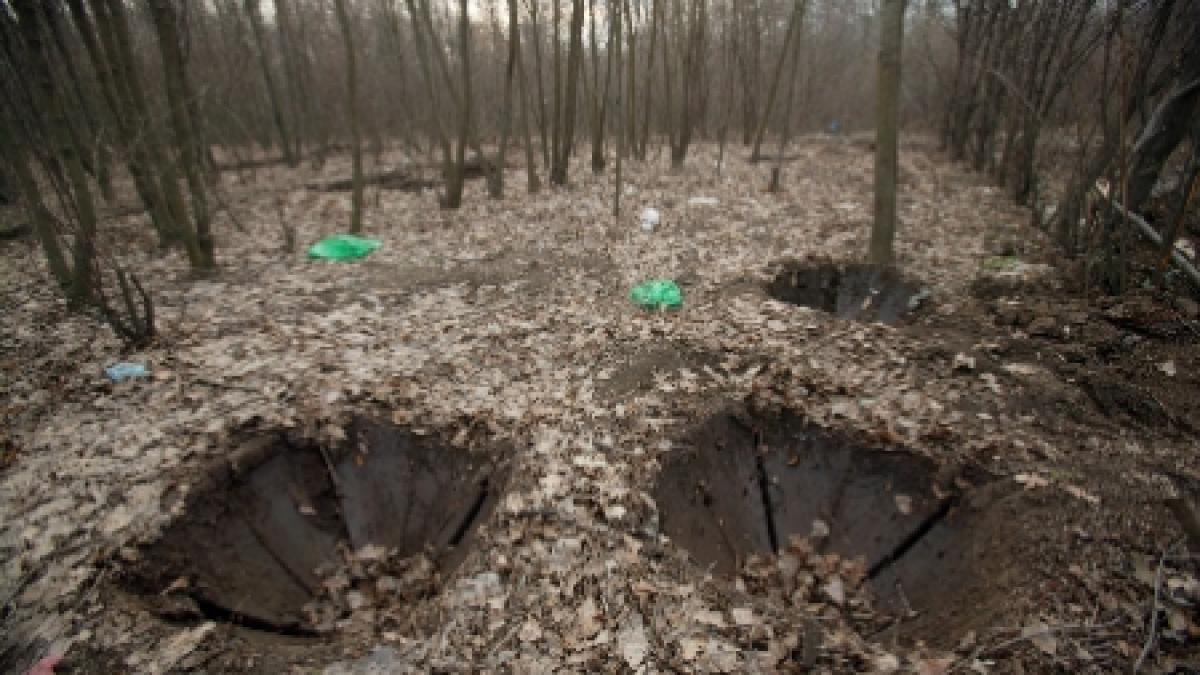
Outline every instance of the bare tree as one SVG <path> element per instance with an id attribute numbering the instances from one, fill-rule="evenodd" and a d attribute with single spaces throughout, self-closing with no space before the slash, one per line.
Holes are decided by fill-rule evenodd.
<path id="1" fill-rule="evenodd" d="M 252 28 L 257 55 L 269 98 L 273 117 L 280 140 L 280 146 L 289 166 L 295 166 L 298 161 L 291 136 L 289 132 L 281 95 L 271 67 L 262 18 L 260 13 L 259 0 L 244 0 L 244 8 Z M 337 5 L 339 13 L 343 10 L 342 3 L 338 1 Z"/>
<path id="2" fill-rule="evenodd" d="M 868 257 L 872 263 L 882 265 L 891 264 L 894 256 L 893 247 L 896 225 L 896 198 L 898 178 L 898 163 L 899 99 L 904 19 L 906 0 L 883 0 L 880 21 L 880 37 L 878 79 L 877 117 L 875 150 L 874 220 Z"/>
<path id="3" fill-rule="evenodd" d="M 187 76 L 178 28 L 178 18 L 171 0 L 147 0 L 148 8 L 156 29 L 163 66 L 164 84 L 168 100 L 169 116 L 181 164 L 191 198 L 191 226 L 183 228 L 185 241 L 193 266 L 202 269 L 209 269 L 215 266 L 214 246 L 211 231 L 211 224 L 203 175 L 202 158 L 196 132 L 192 127 L 188 106 L 194 106 L 195 102 Z"/>
<path id="4" fill-rule="evenodd" d="M 362 154 L 358 94 L 357 69 L 354 38 L 348 9 L 345 0 L 335 0 L 335 9 L 343 40 L 346 57 L 346 113 L 350 129 L 352 161 L 352 202 L 350 228 L 351 233 L 361 233 L 363 226 L 362 220 L 364 211 Z"/>
<path id="5" fill-rule="evenodd" d="M 557 185 L 566 185 L 568 176 L 569 163 L 574 137 L 579 74 L 582 61 L 582 33 L 585 10 L 583 0 L 572 0 L 572 12 L 570 21 L 568 54 L 565 77 L 565 92 L 563 96 L 560 140 L 556 148 L 557 154 L 553 159 L 550 175 L 550 183 Z"/>

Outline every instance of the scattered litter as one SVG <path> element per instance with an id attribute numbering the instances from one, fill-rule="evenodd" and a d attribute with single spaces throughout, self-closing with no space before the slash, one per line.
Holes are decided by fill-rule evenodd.
<path id="1" fill-rule="evenodd" d="M 682 307 L 682 293 L 676 282 L 669 280 L 649 280 L 634 287 L 630 294 L 630 299 L 639 306 L 648 309 L 670 308 L 672 309 Z"/>
<path id="2" fill-rule="evenodd" d="M 128 362 L 118 362 L 104 369 L 105 376 L 111 381 L 116 382 L 144 377 L 148 375 L 148 370 L 144 364 Z"/>
<path id="3" fill-rule="evenodd" d="M 642 212 L 640 217 L 642 230 L 648 233 L 653 232 L 658 226 L 660 222 L 660 214 L 658 210 L 653 208 L 647 207 Z"/>
<path id="4" fill-rule="evenodd" d="M 56 666 L 62 661 L 62 656 L 47 656 L 39 660 L 27 671 L 27 675 L 54 675 Z"/>
<path id="5" fill-rule="evenodd" d="M 1177 373 L 1177 367 L 1173 360 L 1168 360 L 1168 361 L 1158 364 L 1157 369 L 1169 377 L 1175 377 Z"/>
<path id="6" fill-rule="evenodd" d="M 984 260 L 982 264 L 983 268 L 987 270 L 994 271 L 1008 270 L 1016 267 L 1021 264 L 1021 260 L 1013 256 L 992 256 Z"/>
<path id="7" fill-rule="evenodd" d="M 710 207 L 719 205 L 719 199 L 712 197 L 694 197 L 688 200 L 688 206 L 699 206 Z"/>
<path id="8" fill-rule="evenodd" d="M 1035 473 L 1022 473 L 1014 476 L 1014 480 L 1028 489 L 1032 489 L 1049 486 L 1050 482 L 1047 478 Z"/>
<path id="9" fill-rule="evenodd" d="M 908 303 L 909 310 L 916 310 L 926 301 L 931 297 L 932 293 L 931 289 L 927 287 L 924 287 L 915 294 L 910 297 Z"/>
<path id="10" fill-rule="evenodd" d="M 373 239 L 364 238 L 353 235 L 331 235 L 313 244 L 308 251 L 308 257 L 313 258 L 339 260 L 355 259 L 364 257 L 381 246 L 381 241 Z"/>

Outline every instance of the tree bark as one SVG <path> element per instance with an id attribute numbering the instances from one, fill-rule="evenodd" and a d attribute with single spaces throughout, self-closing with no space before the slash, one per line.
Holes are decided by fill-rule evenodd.
<path id="1" fill-rule="evenodd" d="M 557 155 L 554 159 L 550 180 L 552 184 L 563 186 L 567 184 L 569 164 L 575 129 L 578 78 L 582 59 L 582 31 L 584 19 L 584 9 L 583 0 L 573 0 L 573 6 L 570 25 L 564 101 L 563 106 L 562 132 Z"/>
<path id="2" fill-rule="evenodd" d="M 263 75 L 281 148 L 288 166 L 294 167 L 299 163 L 288 128 L 281 96 L 271 67 L 259 5 L 259 0 L 244 0 L 244 8 L 247 14 L 252 28 L 258 59 Z"/>
<path id="3" fill-rule="evenodd" d="M 518 64 L 520 47 L 518 13 L 515 0 L 509 0 L 508 7 L 509 36 L 502 109 L 501 110 L 501 136 L 497 159 L 497 167 L 494 178 L 489 184 L 489 195 L 496 200 L 502 197 L 504 185 L 503 173 L 506 165 L 513 113 L 513 86 Z"/>
<path id="4" fill-rule="evenodd" d="M 78 307 L 91 303 L 94 293 L 92 269 L 95 256 L 95 231 L 97 220 L 94 201 L 81 158 L 84 149 L 80 148 L 67 127 L 66 110 L 62 95 L 53 81 L 48 52 L 43 40 L 44 20 L 36 0 L 14 0 L 10 3 L 17 16 L 25 54 L 32 71 L 33 83 L 31 88 L 40 112 L 45 116 L 44 126 L 57 160 L 64 169 L 76 228 L 72 249 L 72 268 L 67 295 L 70 302 Z"/>
<path id="5" fill-rule="evenodd" d="M 535 161 L 530 120 L 532 107 L 530 103 L 530 95 L 524 63 L 524 59 L 519 44 L 516 52 L 521 112 L 522 128 L 524 139 L 527 179 L 527 192 L 532 194 L 540 191 L 540 182 Z M 517 15 L 517 0 L 508 0 L 509 4 L 510 18 Z"/>
<path id="6" fill-rule="evenodd" d="M 1127 202 L 1124 207 L 1132 211 L 1138 211 L 1151 193 L 1167 160 L 1187 135 L 1200 110 L 1200 28 L 1191 33 L 1186 54 L 1181 60 L 1178 86 L 1166 96 L 1153 112 L 1134 147 L 1130 160 Z"/>
<path id="7" fill-rule="evenodd" d="M 761 112 L 754 137 L 751 161 L 758 161 L 761 157 L 761 149 L 767 127 L 777 98 L 785 67 L 789 61 L 789 55 L 799 27 L 804 9 L 805 0 L 794 0 L 793 6 L 786 31 L 783 46 L 780 52 L 768 92 L 766 106 Z"/>
<path id="8" fill-rule="evenodd" d="M 214 252 L 200 150 L 186 106 L 195 99 L 190 94 L 178 31 L 178 17 L 175 12 L 174 0 L 146 0 L 157 34 L 160 54 L 162 59 L 165 88 L 167 94 L 170 122 L 173 130 L 183 172 L 191 195 L 192 213 L 192 226 L 183 228 L 184 240 L 192 267 L 199 269 L 210 269 L 216 266 Z"/>
<path id="9" fill-rule="evenodd" d="M 874 218 L 869 253 L 870 262 L 881 265 L 890 265 L 894 257 L 893 247 L 896 225 L 896 207 L 898 172 L 899 93 L 902 63 L 902 48 L 904 24 L 905 0 L 883 0 L 881 16 L 881 31 L 878 66 L 878 82 L 874 201 Z"/>
<path id="10" fill-rule="evenodd" d="M 334 5 L 346 56 L 346 75 L 347 79 L 346 108 L 351 137 L 352 169 L 352 179 L 353 183 L 350 228 L 351 233 L 360 234 L 363 228 L 363 213 L 364 207 L 362 154 L 358 96 L 357 70 L 353 32 L 347 7 L 346 0 L 335 0 Z"/>

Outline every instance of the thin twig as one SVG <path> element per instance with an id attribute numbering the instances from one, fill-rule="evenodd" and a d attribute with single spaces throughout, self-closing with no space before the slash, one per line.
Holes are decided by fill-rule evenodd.
<path id="1" fill-rule="evenodd" d="M 1064 633 L 1079 630 L 1093 631 L 1108 628 L 1117 624 L 1122 619 L 1118 618 L 1104 624 L 1070 624 L 1051 626 L 1021 634 L 1015 637 L 995 645 L 981 645 L 968 657 L 961 659 L 950 667 L 946 672 L 951 673 L 968 666 L 985 653 L 1001 651 L 1027 640 L 1056 633 Z"/>
<path id="2" fill-rule="evenodd" d="M 1178 541 L 1163 551 L 1156 570 L 1152 608 L 1148 620 L 1147 637 L 1142 650 L 1132 668 L 1132 673 L 1138 673 L 1151 652 L 1157 636 L 1157 617 L 1160 605 L 1160 592 L 1166 559 L 1178 545 Z"/>

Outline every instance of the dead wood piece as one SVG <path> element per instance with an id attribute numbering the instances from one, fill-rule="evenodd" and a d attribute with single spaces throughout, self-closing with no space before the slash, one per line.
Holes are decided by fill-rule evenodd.
<path id="1" fill-rule="evenodd" d="M 33 231 L 32 226 L 28 223 L 21 223 L 16 225 L 6 226 L 0 226 L 0 240 L 13 240 L 29 236 Z"/>
<path id="2" fill-rule="evenodd" d="M 365 175 L 363 181 L 363 186 L 376 186 L 382 189 L 391 189 L 407 191 L 415 191 L 434 187 L 434 182 L 414 177 L 400 169 Z M 353 190 L 353 179 L 348 178 L 330 181 L 307 183 L 306 188 L 310 190 L 330 192 L 344 192 Z"/>
<path id="3" fill-rule="evenodd" d="M 1139 215 L 1128 210 L 1116 202 L 1110 200 L 1111 204 L 1116 211 L 1126 217 L 1136 228 L 1142 234 L 1155 245 L 1160 247 L 1164 244 L 1162 238 L 1148 222 Z M 1177 268 L 1181 270 L 1197 288 L 1200 288 L 1200 272 L 1180 251 L 1174 250 L 1171 257 Z"/>
<path id="4" fill-rule="evenodd" d="M 278 438 L 272 435 L 268 435 L 253 439 L 241 445 L 231 452 L 227 460 L 230 473 L 233 477 L 242 477 L 250 473 L 261 465 L 268 459 L 273 456 L 279 442 Z"/>

